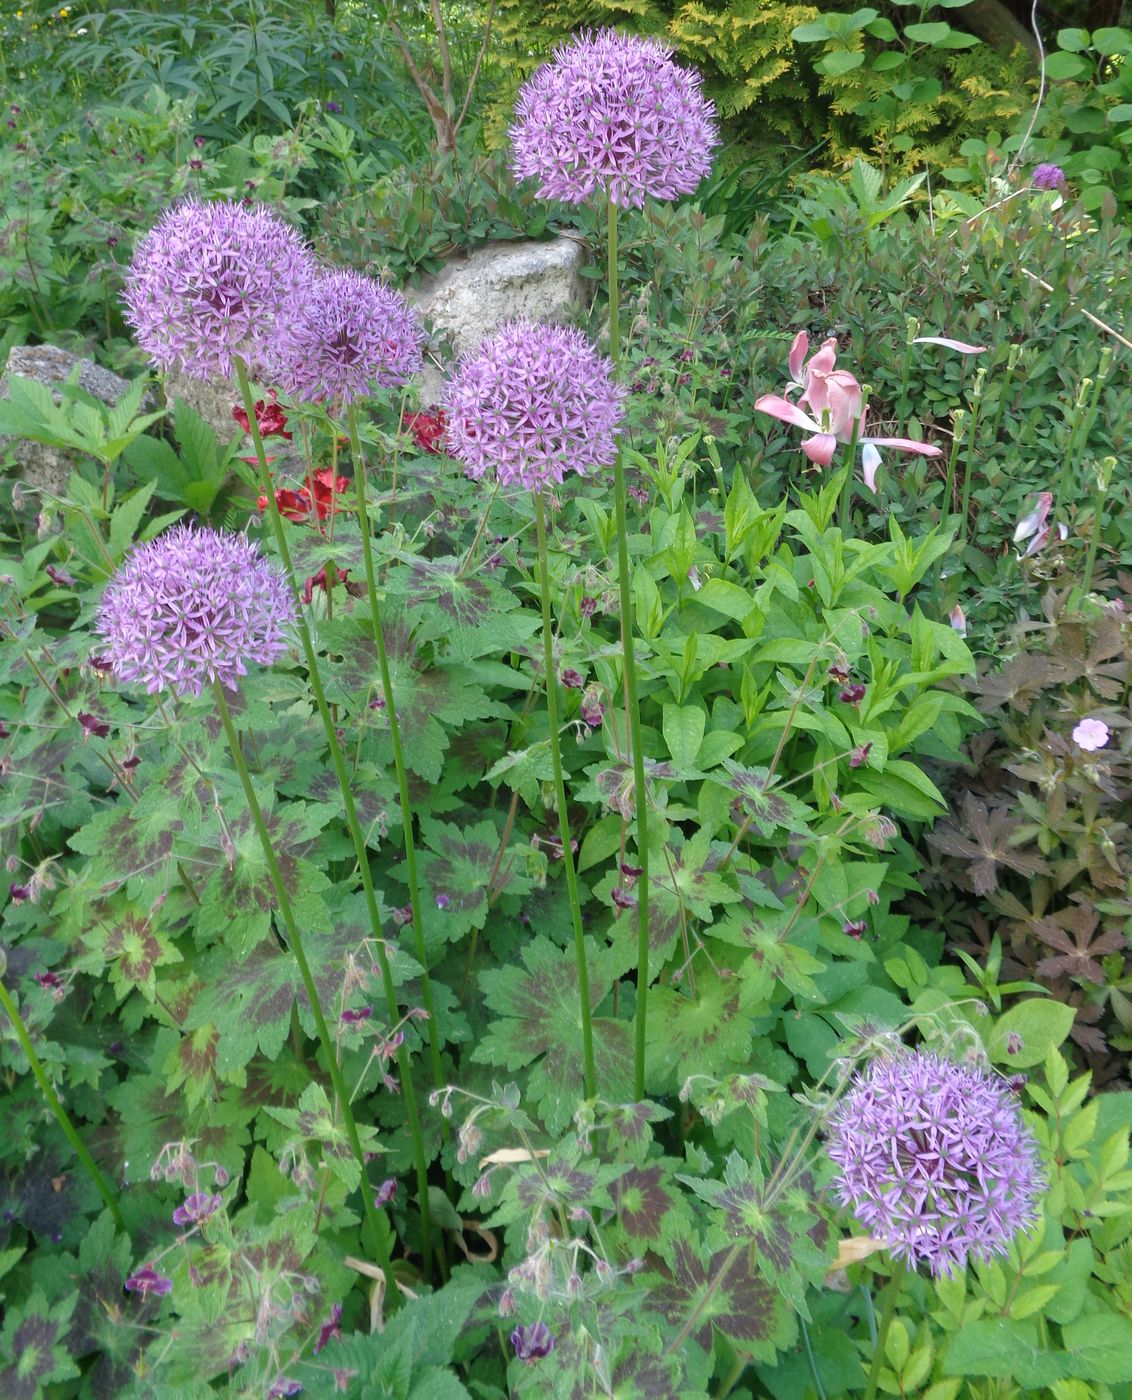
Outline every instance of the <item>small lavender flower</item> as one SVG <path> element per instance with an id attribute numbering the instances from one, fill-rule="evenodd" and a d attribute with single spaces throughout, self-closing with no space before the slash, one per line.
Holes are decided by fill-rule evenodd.
<path id="1" fill-rule="evenodd" d="M 285 628 L 294 617 L 292 598 L 280 571 L 259 554 L 259 547 L 243 535 L 177 525 L 154 540 L 133 548 L 104 591 L 95 626 L 119 680 L 142 683 L 150 694 L 171 688 L 177 695 L 199 694 L 204 684 L 216 679 L 235 691 L 238 677 L 246 674 L 248 660 L 269 665 L 288 649 Z"/>
<path id="2" fill-rule="evenodd" d="M 157 1296 L 165 1296 L 171 1292 L 173 1285 L 171 1280 L 159 1274 L 152 1266 L 148 1264 L 126 1278 L 124 1285 L 126 1291 L 136 1292 L 146 1296 L 150 1294 Z"/>
<path id="3" fill-rule="evenodd" d="M 829 1122 L 829 1155 L 840 1171 L 834 1187 L 838 1200 L 852 1207 L 858 1221 L 912 1267 L 926 1260 L 934 1277 L 965 1268 L 969 1256 L 982 1260 L 1006 1253 L 1013 1235 L 1032 1226 L 1037 1217 L 1035 1203 L 1043 1184 L 1036 1144 L 1006 1083 L 983 1070 L 960 1065 L 940 1055 L 921 1051 L 873 1060 L 838 1105 Z"/>
<path id="4" fill-rule="evenodd" d="M 530 1326 L 520 1325 L 511 1332 L 510 1340 L 518 1359 L 530 1364 L 550 1354 L 555 1345 L 555 1338 L 546 1324 L 540 1321 Z"/>
<path id="5" fill-rule="evenodd" d="M 235 356 L 240 356 L 254 369 L 262 368 L 262 353 L 281 319 L 299 312 L 315 275 L 314 261 L 299 234 L 266 207 L 225 201 L 206 203 L 190 198 L 165 211 L 159 223 L 142 238 L 134 252 L 125 288 L 126 319 L 135 330 L 138 343 L 161 369 L 180 368 L 193 378 L 231 377 Z"/>
<path id="6" fill-rule="evenodd" d="M 612 362 L 600 355 L 580 331 L 564 326 L 542 325 L 522 320 L 505 323 L 474 352 L 462 360 L 447 387 L 447 443 L 450 454 L 464 463 L 467 476 L 478 480 L 491 468 L 502 486 L 518 484 L 533 492 L 563 481 L 566 471 L 586 472 L 613 463 L 623 414 L 623 389 L 612 381 Z"/>
<path id="7" fill-rule="evenodd" d="M 1045 190 L 1064 189 L 1066 185 L 1066 177 L 1062 168 L 1055 164 L 1049 163 L 1042 163 L 1035 167 L 1031 175 L 1031 183 L 1034 188 Z"/>
<path id="8" fill-rule="evenodd" d="M 694 191 L 711 168 L 711 151 L 719 142 L 714 105 L 702 95 L 700 75 L 671 62 L 672 48 L 661 41 L 606 30 L 584 34 L 557 50 L 553 61 L 539 69 L 520 90 L 511 138 L 513 148 L 512 169 L 517 179 L 538 178 L 538 196 L 578 204 L 600 189 L 617 205 L 642 207 L 646 196 L 669 200 Z"/>
<path id="9" fill-rule="evenodd" d="M 175 1225 L 181 1226 L 200 1224 L 211 1216 L 222 1204 L 222 1196 L 199 1191 L 187 1197 L 183 1204 L 174 1210 L 172 1218 Z"/>
<path id="10" fill-rule="evenodd" d="M 288 396 L 306 402 L 340 398 L 345 404 L 368 393 L 373 382 L 385 387 L 401 386 L 421 369 L 424 334 L 404 298 L 395 291 L 353 270 L 337 270 L 320 274 L 298 314 L 281 323 L 270 359 L 273 376 Z"/>

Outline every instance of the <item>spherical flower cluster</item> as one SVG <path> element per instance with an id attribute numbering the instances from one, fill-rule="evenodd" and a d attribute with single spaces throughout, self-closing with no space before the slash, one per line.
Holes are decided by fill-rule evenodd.
<path id="1" fill-rule="evenodd" d="M 319 275 L 299 312 L 281 323 L 271 358 L 271 375 L 288 397 L 308 402 L 339 399 L 346 404 L 368 393 L 373 382 L 384 387 L 400 386 L 421 369 L 424 334 L 403 296 L 354 270 L 333 270 Z"/>
<path id="2" fill-rule="evenodd" d="M 612 381 L 612 362 L 599 354 L 580 331 L 566 327 L 519 321 L 507 323 L 462 362 L 447 387 L 447 450 L 465 465 L 467 475 L 478 480 L 491 468 L 502 485 L 520 484 L 533 492 L 562 481 L 567 470 L 582 474 L 613 463 L 623 412 L 623 390 Z"/>
<path id="3" fill-rule="evenodd" d="M 1043 163 L 1035 167 L 1031 175 L 1031 183 L 1034 188 L 1045 190 L 1062 189 L 1066 186 L 1066 177 L 1062 168 L 1055 164 L 1049 163 Z"/>
<path id="4" fill-rule="evenodd" d="M 143 683 L 149 694 L 169 689 L 180 695 L 199 695 L 203 685 L 217 679 L 230 689 L 237 689 L 237 678 L 247 674 L 247 661 L 270 664 L 288 649 L 285 630 L 294 618 L 294 605 L 282 573 L 243 535 L 178 525 L 151 541 L 134 548 L 104 591 L 96 623 L 115 675 L 122 681 Z"/>
<path id="5" fill-rule="evenodd" d="M 511 132 L 515 178 L 538 178 L 539 196 L 578 204 L 600 189 L 619 207 L 642 206 L 646 196 L 669 200 L 694 191 L 711 168 L 711 151 L 719 142 L 714 105 L 702 95 L 700 75 L 671 62 L 671 48 L 662 42 L 607 30 L 584 34 L 557 50 L 553 61 L 539 69 L 521 89 Z"/>
<path id="6" fill-rule="evenodd" d="M 969 1256 L 984 1260 L 1006 1252 L 1013 1235 L 1035 1223 L 1035 1203 L 1043 1185 L 1035 1140 L 1022 1120 L 1017 1101 L 1004 1081 L 978 1068 L 962 1066 L 942 1056 L 920 1051 L 873 1060 L 838 1104 L 829 1122 L 829 1156 L 839 1170 L 834 1192 L 865 1227 L 912 1267 L 925 1260 L 935 1277 L 965 1268 Z"/>
<path id="7" fill-rule="evenodd" d="M 179 368 L 193 378 L 231 377 L 235 356 L 241 356 L 255 371 L 262 366 L 264 353 L 282 320 L 295 315 L 302 307 L 316 272 L 313 260 L 299 234 L 266 207 L 224 201 L 205 203 L 190 199 L 170 208 L 137 245 L 125 284 L 126 319 L 135 330 L 138 343 L 161 369 Z"/>

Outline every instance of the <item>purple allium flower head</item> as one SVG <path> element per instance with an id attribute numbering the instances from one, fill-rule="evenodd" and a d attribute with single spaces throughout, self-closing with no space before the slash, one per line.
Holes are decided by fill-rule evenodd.
<path id="1" fill-rule="evenodd" d="M 518 484 L 532 491 L 562 482 L 567 471 L 585 472 L 613 464 L 623 413 L 623 389 L 612 380 L 612 366 L 576 328 L 521 321 L 506 322 L 474 352 L 462 360 L 447 387 L 447 443 L 450 454 L 464 463 L 467 475 L 478 480 L 491 468 L 503 486 Z"/>
<path id="2" fill-rule="evenodd" d="M 368 393 L 373 382 L 385 387 L 400 386 L 421 369 L 424 334 L 403 296 L 354 270 L 336 270 L 319 274 L 298 314 L 280 322 L 270 358 L 272 373 L 287 396 L 307 402 L 338 398 L 347 403 Z"/>
<path id="3" fill-rule="evenodd" d="M 545 1323 L 539 1321 L 530 1326 L 520 1325 L 513 1330 L 510 1339 L 518 1358 L 528 1364 L 545 1357 L 554 1349 L 555 1339 L 553 1334 Z"/>
<path id="4" fill-rule="evenodd" d="M 1064 189 L 1066 185 L 1066 177 L 1062 168 L 1055 164 L 1049 163 L 1042 163 L 1035 167 L 1031 175 L 1031 183 L 1035 188 L 1045 190 Z"/>
<path id="5" fill-rule="evenodd" d="M 134 252 L 125 288 L 126 319 L 135 330 L 138 343 L 161 369 L 179 368 L 193 378 L 231 377 L 234 357 L 240 354 L 254 370 L 262 369 L 263 353 L 281 318 L 294 316 L 301 308 L 315 275 L 315 264 L 300 235 L 266 207 L 222 201 L 206 203 L 190 198 L 165 211 L 159 223 L 142 238 Z"/>
<path id="6" fill-rule="evenodd" d="M 1005 1252 L 1016 1232 L 1030 1228 L 1037 1218 L 1035 1202 L 1044 1185 L 1034 1139 L 1006 1082 L 979 1068 L 960 1065 L 940 1055 L 921 1051 L 873 1060 L 837 1106 L 829 1122 L 829 1155 L 840 1171 L 834 1187 L 838 1200 L 850 1206 L 859 1222 L 912 1267 L 926 1260 L 934 1277 L 965 1268 L 969 1256 L 984 1260 Z"/>
<path id="7" fill-rule="evenodd" d="M 159 1274 L 152 1266 L 148 1264 L 126 1278 L 124 1285 L 126 1291 L 136 1292 L 146 1296 L 150 1294 L 157 1296 L 163 1296 L 171 1293 L 173 1285 L 171 1280 Z"/>
<path id="8" fill-rule="evenodd" d="M 174 1224 L 180 1226 L 200 1224 L 211 1216 L 222 1204 L 222 1197 L 218 1194 L 212 1194 L 204 1192 L 197 1192 L 188 1196 L 182 1205 L 175 1209 L 172 1217 Z"/>
<path id="9" fill-rule="evenodd" d="M 250 660 L 269 665 L 287 650 L 286 626 L 294 619 L 294 604 L 282 574 L 245 535 L 177 525 L 155 539 L 132 549 L 103 594 L 96 623 L 118 680 L 143 683 L 149 694 L 171 688 L 177 695 L 199 694 L 203 685 L 217 679 L 234 691 Z"/>
<path id="10" fill-rule="evenodd" d="M 538 178 L 541 197 L 579 204 L 600 189 L 619 207 L 642 207 L 646 196 L 669 200 L 694 191 L 711 168 L 711 151 L 719 142 L 714 105 L 702 95 L 700 74 L 673 63 L 669 44 L 603 29 L 596 34 L 584 33 L 556 51 L 554 60 L 536 71 L 520 91 L 512 133 L 512 169 L 517 179 Z"/>

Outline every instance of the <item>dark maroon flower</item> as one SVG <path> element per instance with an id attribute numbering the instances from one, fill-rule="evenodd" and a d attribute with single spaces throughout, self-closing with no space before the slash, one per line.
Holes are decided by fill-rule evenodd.
<path id="1" fill-rule="evenodd" d="M 31 890 L 29 885 L 19 884 L 13 883 L 8 890 L 13 904 L 18 905 L 31 898 Z"/>
<path id="2" fill-rule="evenodd" d="M 864 745 L 853 748 L 850 755 L 850 769 L 856 769 L 863 765 L 867 760 L 872 747 L 872 741 Z"/>
<path id="3" fill-rule="evenodd" d="M 1013 1031 L 1008 1033 L 1006 1044 L 1006 1050 L 1009 1055 L 1015 1055 L 1021 1052 L 1023 1048 L 1023 1038 L 1020 1033 Z"/>
<path id="4" fill-rule="evenodd" d="M 836 663 L 830 666 L 828 674 L 833 679 L 840 682 L 847 682 L 850 678 L 851 673 L 849 667 L 843 663 Z"/>
<path id="5" fill-rule="evenodd" d="M 393 1059 L 404 1042 L 404 1033 L 398 1030 L 382 1042 L 380 1053 L 383 1059 Z"/>
<path id="6" fill-rule="evenodd" d="M 583 720 L 590 728 L 599 728 L 602 724 L 605 710 L 600 686 L 595 684 L 588 687 L 583 694 L 580 713 Z"/>
<path id="7" fill-rule="evenodd" d="M 76 582 L 75 578 L 67 571 L 52 565 L 47 565 L 45 571 L 52 580 L 57 584 L 61 586 L 74 586 Z"/>
<path id="8" fill-rule="evenodd" d="M 855 683 L 845 687 L 840 693 L 839 698 L 842 702 L 856 706 L 860 704 L 866 693 L 867 687 L 860 683 Z"/>
<path id="9" fill-rule="evenodd" d="M 191 158 L 189 161 L 190 168 L 196 171 L 199 171 L 203 169 L 203 161 L 199 158 Z"/>
<path id="10" fill-rule="evenodd" d="M 84 731 L 84 739 L 91 736 L 100 737 L 106 737 L 110 731 L 110 726 L 108 722 L 104 721 L 93 715 L 81 711 L 77 713 L 77 718 Z"/>
<path id="11" fill-rule="evenodd" d="M 442 451 L 442 441 L 446 426 L 446 415 L 443 409 L 437 408 L 432 412 L 423 412 L 407 415 L 404 421 L 405 428 L 410 432 L 416 445 L 424 452 L 439 455 Z"/>
<path id="12" fill-rule="evenodd" d="M 368 1021 L 372 1015 L 372 1008 L 367 1006 L 356 1009 L 346 1009 L 341 1013 L 340 1022 L 345 1025 L 356 1025 Z"/>
<path id="13" fill-rule="evenodd" d="M 339 1302 L 332 1306 L 329 1320 L 321 1325 L 318 1338 L 313 1348 L 313 1352 L 316 1356 L 331 1340 L 341 1339 L 340 1321 L 342 1312 L 342 1306 Z"/>
<path id="14" fill-rule="evenodd" d="M 198 1191 L 187 1197 L 184 1203 L 173 1211 L 172 1221 L 178 1226 L 197 1225 L 210 1217 L 222 1204 L 222 1196 Z"/>
<path id="15" fill-rule="evenodd" d="M 857 921 L 846 921 L 843 925 L 843 933 L 852 938 L 859 941 L 863 935 L 867 930 L 868 925 L 866 920 L 861 920 Z"/>
<path id="16" fill-rule="evenodd" d="M 396 1179 L 391 1178 L 383 1181 L 374 1198 L 374 1205 L 378 1208 L 383 1208 L 393 1201 L 397 1193 L 398 1185 Z"/>
<path id="17" fill-rule="evenodd" d="M 588 618 L 593 615 L 597 607 L 597 600 L 590 596 L 586 595 L 581 598 L 579 605 L 579 610 L 581 617 Z"/>
<path id="18" fill-rule="evenodd" d="M 564 687 L 580 689 L 584 686 L 584 679 L 580 672 L 573 668 L 566 668 L 561 672 L 560 677 L 561 682 Z"/>
<path id="19" fill-rule="evenodd" d="M 203 149 L 206 143 L 205 138 L 201 135 L 196 135 L 193 139 L 194 146 L 198 149 Z"/>
<path id="20" fill-rule="evenodd" d="M 629 893 L 621 889 L 619 885 L 611 888 L 611 897 L 614 904 L 620 909 L 630 909 L 636 907 L 636 899 Z"/>
<path id="21" fill-rule="evenodd" d="M 620 865 L 621 873 L 628 878 L 633 879 L 639 878 L 643 872 L 643 867 L 639 867 L 623 862 Z"/>
<path id="22" fill-rule="evenodd" d="M 541 1321 L 529 1326 L 519 1325 L 512 1333 L 510 1339 L 518 1358 L 529 1364 L 545 1357 L 554 1349 L 555 1339 L 547 1325 Z"/>
<path id="23" fill-rule="evenodd" d="M 340 114 L 342 110 L 341 105 L 337 102 L 329 99 L 324 105 L 325 111 L 332 114 Z"/>
<path id="24" fill-rule="evenodd" d="M 167 1296 L 172 1290 L 173 1285 L 171 1280 L 157 1273 L 152 1265 L 148 1264 L 125 1279 L 125 1291 L 141 1293 L 144 1297 L 150 1294 L 157 1296 Z"/>
<path id="25" fill-rule="evenodd" d="M 269 1390 L 267 1400 L 284 1400 L 284 1397 L 291 1397 L 301 1392 L 303 1388 L 301 1383 L 293 1378 L 279 1377 Z"/>
<path id="26" fill-rule="evenodd" d="M 54 972 L 49 971 L 42 973 L 36 974 L 34 979 L 40 986 L 46 990 L 55 990 L 61 988 L 63 984 L 61 978 Z"/>

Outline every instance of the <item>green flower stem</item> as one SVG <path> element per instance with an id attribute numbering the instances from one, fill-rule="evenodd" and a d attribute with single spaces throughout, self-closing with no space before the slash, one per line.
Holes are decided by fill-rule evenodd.
<path id="1" fill-rule="evenodd" d="M 987 436 L 988 447 L 993 447 L 997 442 L 1005 407 L 1021 356 L 1021 346 L 1012 343 L 1008 353 L 1006 371 L 999 390 L 992 426 Z"/>
<path id="2" fill-rule="evenodd" d="M 2 979 L 0 979 L 0 1005 L 8 1017 L 45 1099 L 65 1135 L 109 1210 L 117 1230 L 125 1232 L 125 1226 L 118 1204 L 116 1195 L 90 1154 L 66 1110 L 57 1095 L 36 1052 L 25 1024 Z"/>
<path id="3" fill-rule="evenodd" d="M 892 1264 L 892 1274 L 886 1292 L 884 1305 L 876 1338 L 873 1358 L 868 1377 L 864 1400 L 875 1400 L 878 1388 L 881 1369 L 883 1365 L 887 1338 L 895 1313 L 896 1305 L 903 1288 L 907 1272 L 902 1262 L 894 1260 Z"/>
<path id="4" fill-rule="evenodd" d="M 920 331 L 920 323 L 915 317 L 909 316 L 906 319 L 906 340 L 901 373 L 901 383 L 898 401 L 901 413 L 907 412 L 910 405 L 908 399 L 908 390 L 913 352 L 913 343 Z"/>
<path id="5" fill-rule="evenodd" d="M 970 499 L 974 470 L 973 464 L 976 432 L 979 420 L 986 374 L 985 368 L 980 368 L 976 374 L 972 391 L 970 419 L 964 464 L 960 527 L 960 539 L 964 544 L 968 540 Z"/>
<path id="6" fill-rule="evenodd" d="M 851 523 L 851 506 L 853 487 L 853 476 L 860 430 L 867 407 L 867 387 L 862 393 L 862 413 L 860 418 L 855 421 L 845 456 L 844 477 L 838 511 L 838 524 L 843 537 L 847 538 Z"/>
<path id="7" fill-rule="evenodd" d="M 354 845 L 391 1026 L 398 1023 L 400 1014 L 369 864 L 369 858 L 350 784 L 350 778 L 323 688 L 316 655 L 301 600 L 283 524 L 268 471 L 263 443 L 254 412 L 254 401 L 245 363 L 237 356 L 236 371 L 257 458 L 261 487 L 266 497 L 276 539 L 294 602 L 296 619 L 312 689 L 322 721 L 345 808 L 347 823 Z M 422 1255 L 427 1279 L 431 1247 L 431 1215 L 428 1196 L 427 1164 L 408 1047 L 404 1042 L 397 1053 L 402 1091 L 413 1144 L 422 1227 Z M 386 1290 L 391 1312 L 400 1306 L 400 1295 L 390 1279 Z"/>
<path id="8" fill-rule="evenodd" d="M 638 881 L 637 932 L 637 989 L 634 1046 L 634 1094 L 640 1100 L 645 1094 L 645 1056 L 650 953 L 648 912 L 650 887 L 649 866 L 648 799 L 645 775 L 634 648 L 634 612 L 629 560 L 627 498 L 622 455 L 618 448 L 614 461 L 619 591 L 627 725 L 633 769 L 637 852 L 637 863 L 641 871 Z M 610 352 L 615 368 L 619 363 L 620 347 L 617 206 L 608 201 L 608 269 L 610 333 Z"/>
<path id="9" fill-rule="evenodd" d="M 596 1080 L 587 957 L 580 902 L 574 861 L 561 754 L 557 707 L 558 679 L 553 659 L 554 634 L 551 614 L 549 569 L 544 507 L 542 491 L 535 491 L 535 504 L 544 651 L 544 666 L 550 747 L 559 832 L 574 930 L 586 1097 L 592 1100 L 596 1095 Z"/>
<path id="10" fill-rule="evenodd" d="M 954 492 L 957 461 L 963 440 L 963 433 L 968 411 L 960 407 L 953 412 L 953 438 L 948 463 L 943 502 L 943 516 L 945 517 L 952 512 L 954 504 Z"/>
<path id="11" fill-rule="evenodd" d="M 428 1015 L 428 1031 L 434 1086 L 441 1089 L 445 1082 L 441 1062 L 439 1033 L 436 1021 L 426 952 L 413 827 L 413 819 L 404 754 L 380 612 L 367 506 L 364 460 L 358 430 L 356 408 L 352 403 L 346 413 L 353 461 L 358 513 L 372 623 L 397 778 L 402 819 L 407 877 L 411 904 L 415 954 L 422 968 L 421 977 L 422 1000 Z"/>
<path id="12" fill-rule="evenodd" d="M 318 1037 L 325 1054 L 332 1083 L 351 1149 L 360 1169 L 363 1206 L 370 1237 L 370 1246 L 387 1277 L 390 1293 L 397 1291 L 393 1282 L 392 1263 L 367 1179 L 367 1164 L 337 1056 L 337 1047 L 330 1034 L 280 868 L 232 719 L 222 683 L 214 679 L 213 691 L 232 757 L 259 837 L 276 895 L 290 950 L 295 959 L 313 1013 Z"/>
<path id="13" fill-rule="evenodd" d="M 1097 374 L 1095 380 L 1086 377 L 1082 379 L 1075 402 L 1068 441 L 1055 499 L 1049 519 L 1052 529 L 1063 505 L 1067 501 L 1071 474 L 1079 451 L 1087 444 L 1096 416 L 1101 395 L 1112 359 L 1112 350 L 1106 345 L 1102 351 Z"/>
<path id="14" fill-rule="evenodd" d="M 1082 592 L 1086 594 L 1091 591 L 1092 582 L 1103 520 L 1104 504 L 1111 479 L 1116 466 L 1116 458 L 1109 456 L 1103 459 L 1097 481 L 1097 489 L 1095 493 L 1089 543 L 1082 583 Z"/>

